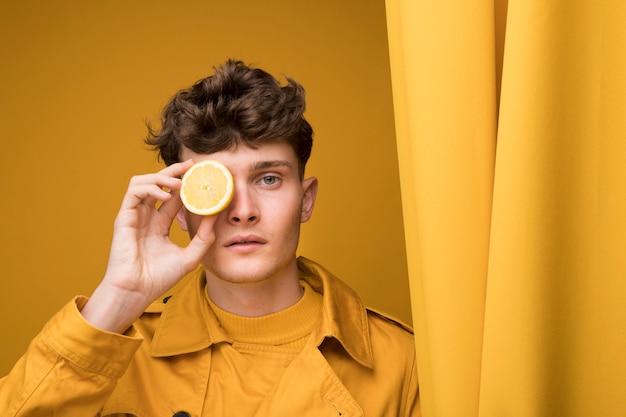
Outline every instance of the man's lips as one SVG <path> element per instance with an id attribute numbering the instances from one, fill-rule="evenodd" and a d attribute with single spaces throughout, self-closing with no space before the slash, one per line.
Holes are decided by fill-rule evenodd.
<path id="1" fill-rule="evenodd" d="M 254 235 L 247 235 L 243 236 L 237 236 L 227 241 L 224 246 L 227 247 L 231 247 L 245 245 L 249 245 L 262 244 L 266 243 L 264 239 Z"/>

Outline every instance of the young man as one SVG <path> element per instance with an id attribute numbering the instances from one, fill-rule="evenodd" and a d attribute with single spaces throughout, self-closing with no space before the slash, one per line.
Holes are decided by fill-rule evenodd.
<path id="1" fill-rule="evenodd" d="M 135 177 L 131 181 L 114 224 L 114 234 L 106 274 L 90 298 L 77 297 L 51 319 L 7 377 L 0 380 L 0 415 L 5 416 L 315 416 L 417 416 L 420 412 L 414 345 L 410 329 L 364 307 L 354 291 L 311 260 L 295 257 L 301 223 L 311 218 L 318 186 L 316 178 L 305 178 L 305 168 L 312 146 L 312 128 L 302 115 L 305 108 L 304 89 L 291 79 L 283 86 L 266 72 L 229 60 L 210 76 L 174 96 L 164 110 L 160 130 L 151 129 L 147 142 L 158 150 L 167 167 L 160 172 Z M 234 197 L 227 209 L 214 216 L 198 216 L 185 211 L 179 197 L 180 177 L 193 163 L 206 159 L 218 160 L 228 166 L 234 177 Z M 170 226 L 175 218 L 192 239 L 187 247 L 180 248 L 168 239 Z M 187 274 L 190 280 L 176 291 L 171 290 Z"/>

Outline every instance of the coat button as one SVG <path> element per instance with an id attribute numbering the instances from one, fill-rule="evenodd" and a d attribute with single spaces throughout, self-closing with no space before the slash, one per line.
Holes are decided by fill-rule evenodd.
<path id="1" fill-rule="evenodd" d="M 191 417 L 190 414 L 184 411 L 179 411 L 174 414 L 173 417 Z"/>

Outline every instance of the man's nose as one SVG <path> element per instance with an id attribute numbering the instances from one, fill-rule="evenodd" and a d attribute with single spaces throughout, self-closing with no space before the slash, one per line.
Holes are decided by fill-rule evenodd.
<path id="1" fill-rule="evenodd" d="M 235 223 L 252 223 L 258 220 L 260 214 L 254 192 L 244 185 L 239 185 L 235 184 L 233 198 L 228 208 L 229 221 Z"/>

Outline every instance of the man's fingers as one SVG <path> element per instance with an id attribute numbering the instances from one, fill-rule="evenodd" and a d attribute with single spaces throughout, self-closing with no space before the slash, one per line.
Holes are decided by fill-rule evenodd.
<path id="1" fill-rule="evenodd" d="M 204 216 L 201 221 L 197 231 L 185 250 L 190 259 L 191 262 L 198 263 L 209 248 L 215 241 L 215 236 L 213 227 L 217 216 Z"/>
<path id="2" fill-rule="evenodd" d="M 143 203 L 147 205 L 154 205 L 158 201 L 167 201 L 171 199 L 171 194 L 160 186 L 153 183 L 148 183 L 144 184 L 135 184 L 130 186 L 122 202 L 122 209 L 126 209 L 133 208 Z"/>
<path id="3" fill-rule="evenodd" d="M 170 165 L 158 172 L 158 174 L 164 175 L 170 177 L 180 177 L 193 165 L 194 161 L 190 159 L 185 161 L 177 163 Z"/>
<path id="4" fill-rule="evenodd" d="M 162 188 L 173 189 L 179 189 L 181 185 L 181 179 L 176 177 L 172 177 L 161 173 L 155 173 L 151 174 L 147 174 L 132 177 L 129 184 L 129 190 L 135 187 L 139 187 L 145 185 L 155 185 Z"/>
<path id="5" fill-rule="evenodd" d="M 182 206 L 182 202 L 179 196 L 179 191 L 177 190 L 170 191 L 170 196 L 169 200 L 164 202 L 159 209 L 159 213 L 160 212 L 169 218 L 173 219 L 181 208 Z"/>
<path id="6" fill-rule="evenodd" d="M 179 190 L 182 182 L 180 178 L 189 168 L 193 163 L 192 159 L 183 162 L 170 165 L 157 173 L 148 174 L 135 176 L 131 178 L 127 192 L 123 201 L 123 208 L 131 208 L 143 203 L 147 205 L 154 205 L 157 201 L 166 202 L 172 198 L 170 192 Z"/>

